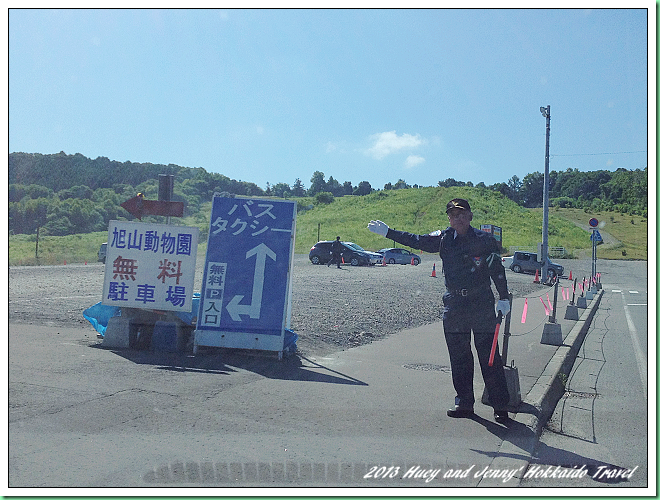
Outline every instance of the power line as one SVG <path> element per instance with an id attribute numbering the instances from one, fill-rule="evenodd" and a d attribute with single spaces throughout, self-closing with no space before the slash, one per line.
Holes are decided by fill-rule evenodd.
<path id="1" fill-rule="evenodd" d="M 583 156 L 609 155 L 625 154 L 646 153 L 648 151 L 644 150 L 642 151 L 617 152 L 594 153 L 572 154 L 552 154 L 551 157 L 560 156 L 560 157 Z"/>

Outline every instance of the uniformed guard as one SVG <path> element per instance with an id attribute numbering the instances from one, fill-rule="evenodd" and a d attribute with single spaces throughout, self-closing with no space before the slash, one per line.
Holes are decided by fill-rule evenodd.
<path id="1" fill-rule="evenodd" d="M 432 253 L 438 252 L 442 260 L 446 291 L 444 295 L 443 327 L 450 358 L 453 384 L 456 392 L 455 406 L 447 411 L 448 416 L 456 418 L 471 417 L 474 413 L 474 393 L 473 384 L 474 362 L 471 347 L 471 332 L 473 336 L 482 374 L 494 412 L 495 421 L 505 423 L 508 419 L 507 405 L 509 398 L 502 360 L 496 348 L 493 364 L 489 367 L 489 358 L 499 311 L 506 317 L 510 308 L 505 270 L 502 264 L 497 242 L 491 234 L 475 229 L 470 224 L 473 216 L 468 200 L 456 198 L 447 203 L 446 211 L 450 224 L 447 229 L 430 234 L 420 235 L 391 229 L 382 221 L 372 221 L 367 225 L 370 231 L 386 237 L 409 247 Z M 495 300 L 491 288 L 491 279 L 495 285 L 500 298 L 495 308 Z"/>

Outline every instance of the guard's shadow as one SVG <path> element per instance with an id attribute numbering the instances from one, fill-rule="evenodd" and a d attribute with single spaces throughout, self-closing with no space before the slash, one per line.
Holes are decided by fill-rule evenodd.
<path id="1" fill-rule="evenodd" d="M 549 466 L 560 466 L 567 469 L 586 467 L 587 473 L 594 481 L 613 484 L 628 481 L 623 477 L 603 477 L 602 470 L 598 467 L 604 467 L 609 470 L 627 470 L 627 468 L 592 459 L 569 451 L 547 445 L 539 441 L 533 430 L 521 423 L 511 419 L 507 424 L 500 424 L 486 419 L 475 414 L 471 419 L 484 426 L 487 430 L 503 440 L 510 442 L 525 453 L 503 453 L 472 449 L 476 452 L 493 458 L 497 456 L 519 460 L 529 461 L 530 465 L 540 465 L 542 470 Z M 536 413 L 530 410 L 534 406 L 526 405 L 530 408 L 524 408 L 524 413 Z"/>
<path id="2" fill-rule="evenodd" d="M 110 350 L 116 354 L 136 364 L 151 365 L 156 366 L 160 370 L 179 372 L 192 372 L 222 375 L 229 375 L 240 370 L 247 370 L 268 378 L 283 380 L 302 381 L 368 386 L 364 382 L 322 365 L 299 354 L 291 354 L 278 361 L 277 354 L 238 349 L 210 348 L 205 348 L 201 354 L 194 355 L 189 352 L 168 352 L 143 349 L 115 349 L 103 347 L 101 343 L 90 347 Z"/>

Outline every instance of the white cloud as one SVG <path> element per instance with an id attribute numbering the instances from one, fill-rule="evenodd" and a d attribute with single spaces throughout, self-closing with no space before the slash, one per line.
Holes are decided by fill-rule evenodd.
<path id="1" fill-rule="evenodd" d="M 422 157 L 417 155 L 411 155 L 407 157 L 404 165 L 406 169 L 411 169 L 425 162 L 425 158 Z"/>
<path id="2" fill-rule="evenodd" d="M 418 147 L 426 142 L 418 135 L 403 134 L 399 137 L 395 131 L 388 131 L 372 135 L 368 138 L 373 141 L 371 147 L 365 153 L 376 159 L 381 160 L 390 154 L 395 153 L 403 149 L 408 149 Z"/>
<path id="3" fill-rule="evenodd" d="M 330 141 L 326 143 L 325 152 L 328 153 L 328 154 L 337 150 L 337 145 L 334 143 Z"/>

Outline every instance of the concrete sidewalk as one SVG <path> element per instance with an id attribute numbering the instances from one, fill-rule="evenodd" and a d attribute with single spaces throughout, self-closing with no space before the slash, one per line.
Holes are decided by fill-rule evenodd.
<path id="1" fill-rule="evenodd" d="M 523 400 L 507 427 L 494 422 L 491 408 L 477 401 L 473 419 L 451 419 L 445 414 L 455 399 L 441 322 L 408 330 L 371 344 L 319 358 L 292 356 L 279 363 L 271 357 L 249 356 L 229 351 L 198 355 L 107 349 L 90 341 L 81 343 L 80 330 L 10 325 L 9 404 L 9 485 L 13 487 L 362 487 L 514 487 L 520 482 L 543 425 L 563 391 L 562 376 L 568 373 L 601 296 L 599 292 L 577 320 L 563 320 L 567 303 L 559 295 L 556 317 L 565 338 L 562 346 L 539 344 L 548 317 L 539 297 L 546 303 L 553 289 L 539 285 L 538 294 L 514 299 L 507 361 L 518 367 Z M 478 400 L 484 388 L 479 369 L 475 366 L 475 394 Z M 528 304 L 526 322 L 520 323 L 525 300 Z"/>

